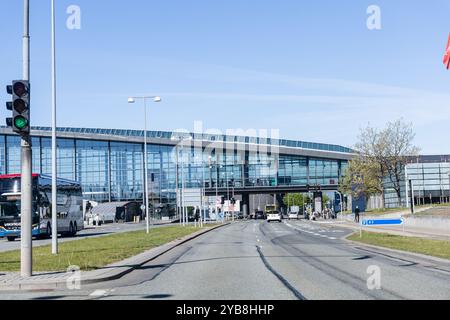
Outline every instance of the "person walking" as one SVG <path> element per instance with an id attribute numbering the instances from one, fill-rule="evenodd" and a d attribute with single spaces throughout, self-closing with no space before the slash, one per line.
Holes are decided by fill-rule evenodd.
<path id="1" fill-rule="evenodd" d="M 355 221 L 356 223 L 360 223 L 360 214 L 361 212 L 358 205 L 355 210 Z"/>

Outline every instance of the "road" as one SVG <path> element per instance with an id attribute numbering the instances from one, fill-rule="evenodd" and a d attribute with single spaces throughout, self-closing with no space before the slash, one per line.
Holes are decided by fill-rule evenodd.
<path id="1" fill-rule="evenodd" d="M 248 221 L 235 223 L 204 235 L 173 250 L 118 280 L 99 284 L 82 286 L 81 290 L 71 291 L 67 290 L 42 292 L 12 292 L 0 293 L 0 299 L 90 299 L 122 299 L 229 300 L 357 300 L 450 299 L 450 272 L 437 269 L 436 266 L 419 264 L 404 257 L 395 257 L 350 244 L 342 239 L 350 231 L 334 226 L 317 224 L 304 221 L 297 221 L 269 224 L 263 221 Z M 369 290 L 367 283 L 369 276 L 367 269 L 375 265 L 381 272 L 381 290 Z"/>
<path id="2" fill-rule="evenodd" d="M 144 223 L 137 224 L 131 223 L 124 224 L 106 224 L 98 227 L 92 226 L 87 227 L 83 230 L 78 233 L 76 237 L 59 237 L 59 241 L 60 243 L 79 240 L 87 238 L 106 236 L 115 233 L 119 233 L 142 230 L 146 229 L 146 224 Z M 0 239 L 0 252 L 2 252 L 21 249 L 19 248 L 21 247 L 20 238 L 13 242 L 10 242 L 6 239 Z M 34 247 L 50 245 L 52 241 L 51 239 L 33 239 L 33 245 Z M 159 225 L 151 227 L 161 227 Z"/>

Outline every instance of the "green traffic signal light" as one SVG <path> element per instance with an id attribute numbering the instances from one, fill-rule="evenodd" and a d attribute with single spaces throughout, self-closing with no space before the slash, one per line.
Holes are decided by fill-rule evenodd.
<path id="1" fill-rule="evenodd" d="M 19 116 L 14 119 L 14 123 L 15 127 L 19 129 L 20 130 L 24 129 L 28 125 L 28 121 L 23 117 L 21 116 Z"/>

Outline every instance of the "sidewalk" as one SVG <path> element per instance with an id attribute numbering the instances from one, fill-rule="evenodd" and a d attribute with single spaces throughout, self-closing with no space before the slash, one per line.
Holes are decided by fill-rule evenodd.
<path id="1" fill-rule="evenodd" d="M 67 272 L 39 273 L 28 279 L 22 278 L 19 273 L 0 273 L 0 291 L 34 290 L 38 290 L 62 288 L 72 288 L 77 285 L 90 284 L 118 279 L 131 272 L 135 269 L 153 260 L 175 248 L 204 234 L 225 226 L 229 225 L 229 223 L 216 226 L 206 230 L 202 230 L 190 235 L 145 252 L 138 255 L 122 261 L 114 263 L 103 268 L 91 271 L 81 272 L 77 271 Z"/>

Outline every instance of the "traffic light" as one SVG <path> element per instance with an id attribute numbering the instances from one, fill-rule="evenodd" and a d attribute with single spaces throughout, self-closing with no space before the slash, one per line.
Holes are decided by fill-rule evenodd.
<path id="1" fill-rule="evenodd" d="M 12 95 L 12 102 L 7 102 L 6 104 L 7 110 L 12 111 L 12 118 L 7 118 L 6 121 L 7 126 L 12 127 L 14 132 L 22 135 L 26 135 L 30 133 L 30 86 L 29 81 L 17 80 L 19 81 L 13 81 L 12 85 L 7 85 L 7 93 Z"/>
<path id="2" fill-rule="evenodd" d="M 13 109 L 13 104 L 11 101 L 7 101 L 9 102 L 6 102 L 6 106 L 7 110 L 11 111 L 12 113 Z M 6 124 L 8 127 L 12 127 L 13 121 L 14 120 L 10 117 L 6 118 Z M 12 95 L 13 94 L 13 90 L 12 85 L 8 85 L 6 89 L 8 95 Z"/>
<path id="3" fill-rule="evenodd" d="M 234 205 L 236 204 L 236 199 L 234 198 L 231 199 L 231 204 Z"/>

